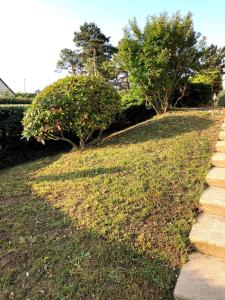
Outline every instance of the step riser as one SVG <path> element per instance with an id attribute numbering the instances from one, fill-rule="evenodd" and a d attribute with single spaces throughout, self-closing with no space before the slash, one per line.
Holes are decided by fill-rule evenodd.
<path id="1" fill-rule="evenodd" d="M 224 141 L 225 139 L 225 131 L 221 131 L 219 134 L 219 140 Z"/>
<path id="2" fill-rule="evenodd" d="M 219 258 L 224 259 L 225 259 L 225 248 L 216 246 L 214 245 L 207 244 L 203 242 L 196 242 L 192 240 L 191 241 L 199 252 Z"/>
<path id="3" fill-rule="evenodd" d="M 218 187 L 225 188 L 225 182 L 224 180 L 212 179 L 207 179 L 207 184 L 210 186 L 214 187 Z"/>
<path id="4" fill-rule="evenodd" d="M 212 160 L 212 166 L 218 167 L 225 168 L 225 161 L 217 160 Z"/>
<path id="5" fill-rule="evenodd" d="M 211 205 L 203 204 L 200 203 L 200 208 L 203 212 L 219 216 L 224 217 L 225 217 L 225 207 L 219 206 L 215 206 Z"/>
<path id="6" fill-rule="evenodd" d="M 221 153 L 225 153 L 225 146 L 216 146 L 216 151 Z"/>

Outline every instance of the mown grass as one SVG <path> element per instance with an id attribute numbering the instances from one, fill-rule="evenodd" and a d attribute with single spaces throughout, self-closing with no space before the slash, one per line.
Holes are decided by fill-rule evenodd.
<path id="1" fill-rule="evenodd" d="M 188 240 L 188 235 L 197 210 L 199 197 L 203 189 L 205 175 L 210 165 L 210 156 L 223 118 L 223 114 L 195 111 L 176 111 L 153 119 L 109 137 L 98 147 L 78 152 L 72 152 L 38 160 L 3 171 L 0 175 L 1 209 L 0 207 L 0 299 L 83 299 L 172 299 L 172 292 L 180 266 L 186 261 L 190 246 Z"/>

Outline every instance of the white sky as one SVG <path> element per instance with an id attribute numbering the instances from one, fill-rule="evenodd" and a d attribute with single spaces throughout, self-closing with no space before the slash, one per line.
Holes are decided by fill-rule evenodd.
<path id="1" fill-rule="evenodd" d="M 60 50 L 65 47 L 73 47 L 72 38 L 73 40 L 73 32 L 79 28 L 79 21 L 77 22 L 64 16 L 58 12 L 35 0 L 0 0 L 0 36 L 1 40 L 0 55 L 0 76 L 15 92 L 24 90 L 24 79 L 26 79 L 26 91 L 33 91 L 41 89 L 65 74 L 59 74 L 55 72 L 57 61 L 59 57 Z"/>
<path id="2" fill-rule="evenodd" d="M 55 70 L 61 48 L 73 48 L 73 33 L 86 21 L 88 22 L 93 21 L 98 25 L 106 36 L 111 36 L 111 43 L 116 46 L 118 41 L 122 36 L 122 27 L 128 23 L 128 19 L 136 15 L 140 25 L 144 24 L 146 15 L 150 13 L 152 14 L 164 11 L 174 12 L 181 6 L 182 13 L 189 11 L 193 11 L 195 30 L 200 32 L 207 37 L 209 43 L 215 43 L 222 47 L 225 43 L 223 32 L 225 0 L 163 0 L 159 1 L 151 0 L 0 0 L 0 37 L 1 41 L 0 54 L 0 76 L 15 92 L 24 91 L 24 79 L 26 79 L 26 91 L 30 92 L 43 88 L 57 79 L 66 75 L 66 72 L 62 73 L 56 73 Z"/>

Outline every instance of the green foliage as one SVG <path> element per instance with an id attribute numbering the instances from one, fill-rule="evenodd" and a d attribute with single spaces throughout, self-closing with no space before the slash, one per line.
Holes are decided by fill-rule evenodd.
<path id="1" fill-rule="evenodd" d="M 187 84 L 187 94 L 182 100 L 182 106 L 191 107 L 196 107 L 204 105 L 212 105 L 213 93 L 212 87 L 210 84 L 203 82 L 192 82 L 190 79 Z"/>
<path id="2" fill-rule="evenodd" d="M 120 91 L 122 106 L 125 110 L 134 106 L 139 106 L 144 104 L 145 102 L 145 101 L 140 89 L 137 87 L 133 87 L 133 88 L 126 90 L 124 90 Z"/>
<path id="3" fill-rule="evenodd" d="M 25 93 L 23 92 L 19 92 L 15 94 L 17 99 L 34 99 L 37 94 L 36 92 L 34 93 L 27 93 L 29 92 Z"/>
<path id="4" fill-rule="evenodd" d="M 217 97 L 217 105 L 223 107 L 225 107 L 225 91 L 224 90 L 220 92 Z"/>
<path id="5" fill-rule="evenodd" d="M 13 147 L 19 143 L 20 143 L 21 136 L 22 132 L 22 120 L 24 113 L 28 107 L 28 105 L 0 105 L 0 151 L 4 151 L 6 149 Z"/>
<path id="6" fill-rule="evenodd" d="M 214 94 L 218 94 L 219 92 L 222 88 L 222 78 L 219 69 L 215 68 L 214 69 L 210 69 L 202 70 L 201 72 L 197 74 L 194 77 L 190 77 L 187 83 L 187 88 L 186 95 L 182 100 L 182 104 L 183 106 L 196 107 L 203 105 L 213 105 L 214 103 Z"/>
<path id="7" fill-rule="evenodd" d="M 209 46 L 204 48 L 202 60 L 202 68 L 205 69 L 211 69 L 211 68 L 219 70 L 220 74 L 224 74 L 225 62 L 225 47 L 218 48 L 218 46 L 212 44 Z"/>
<path id="8" fill-rule="evenodd" d="M 140 88 L 146 99 L 149 105 L 153 107 L 157 113 L 165 113 L 171 104 L 173 95 L 175 90 L 181 88 L 192 73 L 199 68 L 199 59 L 201 55 L 201 51 L 202 43 L 199 42 L 199 35 L 194 31 L 191 13 L 183 17 L 178 13 L 170 17 L 165 13 L 158 16 L 153 16 L 148 18 L 143 31 L 139 28 L 135 19 L 130 22 L 130 27 L 125 30 L 124 37 L 119 44 L 119 55 L 123 63 L 125 68 L 129 73 L 134 81 Z"/>
<path id="9" fill-rule="evenodd" d="M 94 75 L 100 74 L 104 75 L 106 72 L 101 72 L 102 64 L 112 58 L 113 54 L 118 50 L 109 43 L 110 38 L 105 36 L 101 31 L 99 27 L 94 23 L 89 23 L 85 22 L 81 27 L 80 25 L 80 31 L 74 32 L 74 37 L 73 41 L 77 50 L 73 50 L 66 48 L 61 50 L 60 58 L 57 64 L 57 69 L 64 69 L 68 70 L 71 74 L 79 74 L 86 73 Z"/>
<path id="10" fill-rule="evenodd" d="M 71 139 L 66 138 L 64 133 L 74 134 L 79 137 L 81 148 L 88 142 L 95 131 L 98 130 L 102 131 L 108 127 L 120 110 L 120 101 L 119 96 L 115 89 L 105 81 L 102 77 L 84 76 L 70 76 L 61 79 L 49 86 L 39 93 L 28 110 L 23 121 L 24 129 L 23 136 L 27 139 L 33 136 L 39 141 L 43 143 L 45 139 L 61 140 L 65 140 L 75 146 Z"/>
<path id="11" fill-rule="evenodd" d="M 20 98 L 8 97 L 6 98 L 0 98 L 0 104 L 19 104 L 17 105 L 24 104 L 31 104 L 31 103 L 33 99 L 31 98 Z"/>
<path id="12" fill-rule="evenodd" d="M 219 92 L 222 88 L 222 77 L 219 69 L 217 68 L 209 68 L 211 69 L 206 69 L 202 71 L 189 80 L 191 80 L 192 83 L 200 83 L 208 85 L 210 85 L 213 93 L 218 94 Z"/>

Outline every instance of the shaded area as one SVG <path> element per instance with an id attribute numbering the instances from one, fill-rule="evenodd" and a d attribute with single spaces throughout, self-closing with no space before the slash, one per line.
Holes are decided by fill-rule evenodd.
<path id="1" fill-rule="evenodd" d="M 61 141 L 46 141 L 46 145 L 43 145 L 33 140 L 29 142 L 22 140 L 18 139 L 16 144 L 12 145 L 10 149 L 5 152 L 0 152 L 0 169 L 6 168 L 21 164 L 38 159 L 69 151 L 71 147 L 68 143 Z M 132 107 L 124 111 L 104 132 L 104 137 L 112 133 L 123 129 L 148 119 L 154 116 L 155 112 L 153 110 L 147 109 L 145 105 L 141 105 Z M 75 143 L 79 144 L 79 141 L 77 137 L 73 135 L 68 135 Z M 97 131 L 94 136 L 95 137 L 99 136 Z M 18 130 L 22 132 L 22 128 Z"/>
<path id="2" fill-rule="evenodd" d="M 17 146 L 10 149 L 3 153 L 0 153 L 0 170 L 22 164 L 27 162 L 32 161 L 51 156 L 61 153 L 70 151 L 71 147 L 66 143 L 65 142 L 61 142 L 47 141 L 45 146 L 35 141 L 30 141 L 32 142 L 24 142 Z"/>
<path id="3" fill-rule="evenodd" d="M 125 168 L 115 167 L 110 168 L 98 167 L 100 168 L 87 169 L 87 170 L 72 172 L 56 174 L 49 175 L 36 177 L 35 180 L 36 181 L 37 180 L 38 182 L 43 181 L 50 181 L 65 180 L 69 180 L 81 178 L 87 178 L 94 177 L 100 175 L 104 175 L 108 174 L 119 173 L 123 171 L 124 169 Z"/>

